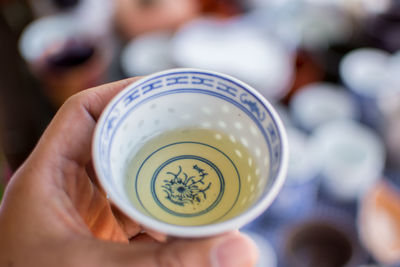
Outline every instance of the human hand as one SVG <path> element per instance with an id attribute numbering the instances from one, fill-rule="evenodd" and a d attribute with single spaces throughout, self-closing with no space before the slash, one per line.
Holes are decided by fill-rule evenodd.
<path id="1" fill-rule="evenodd" d="M 108 266 L 163 267 L 205 266 L 220 267 L 253 266 L 257 256 L 254 246 L 248 239 L 237 232 L 229 233 L 216 237 L 193 240 L 175 240 L 167 242 L 151 242 L 151 237 L 144 237 L 141 233 L 143 229 L 118 212 L 114 212 L 101 189 L 97 185 L 91 162 L 91 141 L 96 122 L 105 106 L 115 94 L 138 78 L 133 78 L 86 90 L 70 98 L 60 109 L 48 127 L 31 155 L 14 175 L 7 188 L 0 209 L 0 266 L 59 266 L 104 267 Z M 162 236 L 152 236 L 162 240 Z"/>

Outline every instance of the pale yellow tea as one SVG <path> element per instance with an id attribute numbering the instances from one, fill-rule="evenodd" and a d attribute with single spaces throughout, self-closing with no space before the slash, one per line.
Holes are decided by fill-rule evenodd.
<path id="1" fill-rule="evenodd" d="M 202 225 L 224 221 L 237 215 L 254 202 L 261 193 L 260 181 L 260 171 L 253 156 L 245 146 L 233 136 L 219 131 L 204 129 L 182 129 L 163 133 L 147 141 L 133 157 L 128 168 L 128 175 L 126 188 L 134 206 L 146 214 L 164 222 L 177 225 Z"/>

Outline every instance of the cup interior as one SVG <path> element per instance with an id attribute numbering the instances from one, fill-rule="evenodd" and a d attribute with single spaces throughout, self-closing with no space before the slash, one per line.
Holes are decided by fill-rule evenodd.
<path id="1" fill-rule="evenodd" d="M 178 69 L 159 73 L 146 77 L 131 85 L 113 99 L 101 116 L 96 130 L 93 147 L 94 164 L 101 183 L 112 200 L 128 215 L 151 228 L 163 227 L 165 233 L 170 226 L 172 233 L 175 226 L 211 226 L 229 222 L 233 224 L 242 223 L 258 215 L 271 203 L 283 182 L 286 162 L 286 137 L 280 121 L 270 104 L 253 89 L 241 82 L 228 76 L 205 71 L 186 69 Z"/>

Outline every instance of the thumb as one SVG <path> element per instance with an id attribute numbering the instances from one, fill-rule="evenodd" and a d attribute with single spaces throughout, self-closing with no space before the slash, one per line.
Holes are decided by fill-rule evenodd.
<path id="1" fill-rule="evenodd" d="M 258 255 L 256 247 L 249 238 L 239 233 L 235 232 L 212 238 L 193 240 L 183 240 L 181 239 L 162 244 L 158 243 L 145 243 L 137 242 L 129 245 L 108 243 L 103 244 L 110 246 L 106 253 L 101 253 L 101 263 L 97 266 L 119 266 L 123 267 L 127 266 L 142 267 L 220 267 L 246 267 L 253 266 L 256 262 Z"/>

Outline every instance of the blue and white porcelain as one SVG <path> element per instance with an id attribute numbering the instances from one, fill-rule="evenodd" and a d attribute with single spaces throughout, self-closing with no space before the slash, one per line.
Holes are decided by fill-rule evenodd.
<path id="1" fill-rule="evenodd" d="M 356 120 L 360 117 L 360 111 L 357 103 L 353 98 L 351 94 L 342 87 L 334 84 L 323 82 L 318 82 L 302 87 L 293 97 L 290 103 L 290 113 L 295 123 L 308 132 L 312 132 L 320 125 L 336 120 L 345 120 L 349 119 Z"/>
<path id="2" fill-rule="evenodd" d="M 350 202 L 356 200 L 360 197 L 382 176 L 385 163 L 386 153 L 384 145 L 378 135 L 369 128 L 358 122 L 350 120 L 328 122 L 321 126 L 315 131 L 311 137 L 311 147 L 310 152 L 316 160 L 321 178 L 322 187 L 335 200 L 341 202 Z"/>
<path id="3" fill-rule="evenodd" d="M 271 102 L 280 100 L 287 94 L 294 80 L 294 57 L 292 51 L 283 45 L 278 38 L 265 34 L 260 30 L 247 24 L 239 18 L 222 21 L 218 19 L 208 18 L 204 18 L 191 21 L 179 29 L 171 40 L 171 53 L 172 59 L 178 67 L 192 67 L 206 69 L 226 73 L 238 78 L 252 86 L 264 96 L 268 98 Z"/>
<path id="4" fill-rule="evenodd" d="M 175 66 L 172 61 L 170 50 L 170 40 L 172 36 L 170 32 L 158 31 L 140 35 L 133 39 L 123 48 L 120 59 L 120 64 L 125 75 L 129 76 L 142 76 L 151 74 L 165 69 L 172 68 Z"/>
<path id="5" fill-rule="evenodd" d="M 392 99 L 396 97 L 400 94 L 400 64 L 399 55 L 392 55 L 383 50 L 372 48 L 360 48 L 350 52 L 344 57 L 340 63 L 340 76 L 345 85 L 351 90 L 361 109 L 361 121 L 380 132 L 384 126 L 385 112 L 381 106 L 385 106 Z"/>
<path id="6" fill-rule="evenodd" d="M 308 215 L 313 209 L 317 202 L 317 197 L 320 180 L 318 176 L 319 168 L 317 162 L 312 153 L 310 153 L 311 147 L 308 135 L 297 128 L 292 127 L 288 127 L 287 131 L 289 146 L 290 146 L 288 172 L 286 181 L 280 193 L 275 201 L 274 201 L 269 210 L 274 218 L 284 220 L 296 220 Z"/>
<path id="7" fill-rule="evenodd" d="M 286 134 L 281 120 L 269 102 L 250 86 L 230 76 L 210 71 L 194 69 L 171 69 L 145 77 L 129 85 L 112 100 L 105 109 L 97 124 L 93 141 L 93 160 L 95 169 L 100 182 L 112 202 L 118 206 L 126 215 L 147 229 L 173 236 L 188 237 L 200 237 L 214 235 L 239 228 L 253 220 L 265 211 L 275 198 L 284 183 L 288 162 L 288 146 Z M 234 217 L 208 224 L 196 226 L 184 226 L 163 222 L 135 207 L 130 200 L 125 188 L 127 168 L 133 153 L 141 148 L 146 141 L 166 131 L 193 127 L 217 130 L 225 133 L 244 144 L 253 155 L 259 168 L 260 178 L 257 188 L 261 194 L 248 195 L 255 200 L 249 207 Z M 202 168 L 197 168 L 191 172 L 197 171 L 201 178 Z M 192 158 L 201 162 L 209 162 L 204 159 Z M 242 177 L 242 182 L 246 182 L 247 177 Z M 219 184 L 224 184 L 223 177 Z M 149 182 L 149 190 L 152 190 Z"/>

